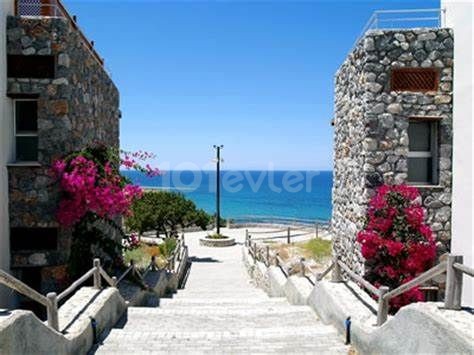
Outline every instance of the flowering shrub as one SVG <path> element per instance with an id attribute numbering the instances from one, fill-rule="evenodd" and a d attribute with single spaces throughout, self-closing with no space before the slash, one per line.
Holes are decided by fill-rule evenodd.
<path id="1" fill-rule="evenodd" d="M 432 266 L 436 256 L 436 248 L 431 229 L 424 222 L 424 210 L 420 204 L 421 198 L 417 188 L 404 185 L 391 186 L 383 185 L 377 189 L 376 195 L 370 200 L 365 228 L 357 234 L 357 240 L 361 246 L 361 252 L 366 260 L 367 269 L 365 278 L 377 287 L 384 285 L 393 289 L 409 281 Z M 424 296 L 417 286 L 416 287 L 392 299 L 390 303 L 392 312 L 407 304 L 424 300 Z"/>
<path id="2" fill-rule="evenodd" d="M 115 218 L 130 215 L 132 203 L 143 195 L 141 188 L 130 183 L 119 171 L 120 166 L 130 169 L 137 169 L 153 177 L 160 172 L 148 165 L 142 168 L 137 160 L 145 160 L 155 156 L 145 152 L 129 153 L 123 153 L 124 157 L 120 157 L 117 151 L 102 145 L 97 145 L 71 154 L 63 159 L 55 161 L 52 166 L 52 172 L 57 179 L 62 193 L 57 214 L 57 221 L 64 227 L 73 227 L 73 245 L 71 249 L 70 265 L 74 269 L 71 274 L 77 274 L 88 269 L 92 255 L 92 249 L 99 249 L 106 253 L 112 260 L 117 260 L 121 255 L 122 244 L 116 242 L 96 226 L 98 221 L 118 231 L 128 242 L 129 246 L 134 246 L 136 241 L 125 235 L 119 225 L 115 222 Z"/>

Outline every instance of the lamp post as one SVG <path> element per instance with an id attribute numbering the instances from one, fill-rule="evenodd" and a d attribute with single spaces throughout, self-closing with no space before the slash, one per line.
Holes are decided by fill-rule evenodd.
<path id="1" fill-rule="evenodd" d="M 224 145 L 213 145 L 214 149 L 216 149 L 216 164 L 217 162 L 216 169 L 216 233 L 220 235 L 220 165 L 221 161 L 220 152 L 222 148 L 223 150 Z"/>

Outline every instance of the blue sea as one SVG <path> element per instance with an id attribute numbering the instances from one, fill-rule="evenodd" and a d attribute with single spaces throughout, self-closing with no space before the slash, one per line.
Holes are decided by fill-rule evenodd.
<path id="1" fill-rule="evenodd" d="M 332 172 L 328 171 L 221 171 L 221 217 L 243 222 L 247 221 L 264 222 L 271 221 L 285 223 L 297 222 L 310 223 L 329 220 L 331 215 L 331 204 Z M 139 172 L 133 171 L 124 171 L 123 174 L 130 178 L 134 183 L 143 187 L 179 191 L 194 202 L 199 207 L 211 214 L 215 214 L 216 202 L 216 171 L 168 171 L 159 176 L 150 178 Z"/>

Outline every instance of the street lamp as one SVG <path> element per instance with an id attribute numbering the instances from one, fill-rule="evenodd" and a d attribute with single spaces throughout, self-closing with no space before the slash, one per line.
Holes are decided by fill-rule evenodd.
<path id="1" fill-rule="evenodd" d="M 220 235 L 220 165 L 221 161 L 220 152 L 224 147 L 223 145 L 213 145 L 213 148 L 216 149 L 216 164 L 217 162 L 216 169 L 216 233 Z"/>

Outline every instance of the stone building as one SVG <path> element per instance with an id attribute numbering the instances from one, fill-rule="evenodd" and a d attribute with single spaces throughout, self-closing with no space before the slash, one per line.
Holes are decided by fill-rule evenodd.
<path id="1" fill-rule="evenodd" d="M 42 293 L 64 287 L 66 264 L 68 258 L 71 232 L 58 226 L 55 217 L 58 201 L 58 190 L 49 172 L 51 163 L 56 159 L 93 143 L 101 142 L 113 147 L 119 147 L 119 93 L 104 67 L 103 61 L 60 2 L 52 1 L 42 1 L 18 0 L 14 14 L 7 16 L 6 23 L 7 98 L 10 102 L 11 138 L 11 151 L 7 166 L 8 173 L 10 264 L 12 273 Z"/>
<path id="2" fill-rule="evenodd" d="M 368 201 L 379 184 L 411 184 L 419 187 L 427 214 L 427 221 L 436 234 L 437 246 L 440 253 L 449 250 L 451 235 L 452 149 L 453 140 L 452 123 L 453 48 L 454 42 L 452 29 L 438 27 L 396 30 L 373 30 L 366 32 L 353 49 L 337 72 L 335 79 L 334 155 L 333 213 L 332 222 L 336 238 L 334 248 L 344 261 L 359 273 L 363 273 L 363 259 L 355 239 L 357 232 L 363 228 Z"/>

